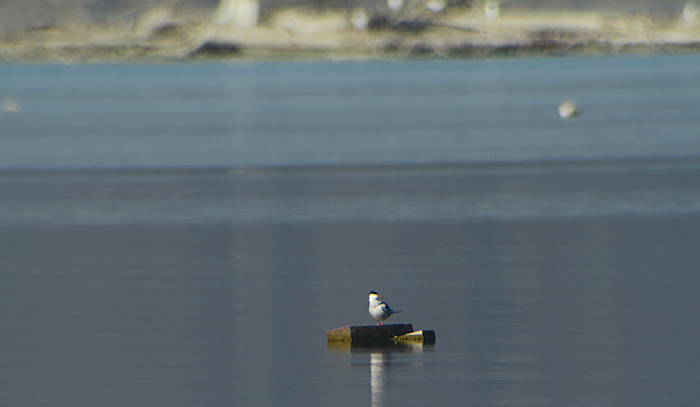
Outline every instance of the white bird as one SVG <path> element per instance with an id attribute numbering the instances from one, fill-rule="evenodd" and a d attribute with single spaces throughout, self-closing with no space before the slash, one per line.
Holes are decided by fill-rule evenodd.
<path id="1" fill-rule="evenodd" d="M 369 293 L 369 313 L 373 318 L 377 320 L 377 324 L 380 325 L 380 320 L 382 325 L 384 325 L 384 321 L 394 314 L 402 312 L 401 310 L 394 310 L 385 302 L 379 300 L 383 298 L 377 293 L 373 291 Z"/>

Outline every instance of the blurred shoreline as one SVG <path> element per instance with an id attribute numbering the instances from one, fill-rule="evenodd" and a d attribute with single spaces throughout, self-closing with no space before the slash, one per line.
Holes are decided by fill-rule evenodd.
<path id="1" fill-rule="evenodd" d="M 0 62 L 56 62 L 69 63 L 197 60 L 213 58 L 256 59 L 308 59 L 323 58 L 356 59 L 376 58 L 380 59 L 445 57 L 450 58 L 484 57 L 529 54 L 601 54 L 662 52 L 667 53 L 696 53 L 700 47 L 700 5 L 696 11 L 694 2 L 688 2 L 681 16 L 662 16 L 639 12 L 625 13 L 609 11 L 499 8 L 498 1 L 485 0 L 471 4 L 454 4 L 439 0 L 417 1 L 406 5 L 401 2 L 395 9 L 373 6 L 320 7 L 311 5 L 260 10 L 257 0 L 224 0 L 218 8 L 188 7 L 174 3 L 154 3 L 131 11 L 102 15 L 98 18 L 73 9 L 63 20 L 7 31 L 0 38 Z"/>

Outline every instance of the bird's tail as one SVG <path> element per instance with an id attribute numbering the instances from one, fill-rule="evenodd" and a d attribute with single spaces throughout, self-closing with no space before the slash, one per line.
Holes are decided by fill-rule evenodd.
<path id="1" fill-rule="evenodd" d="M 391 315 L 403 312 L 403 310 L 392 310 L 391 313 Z"/>

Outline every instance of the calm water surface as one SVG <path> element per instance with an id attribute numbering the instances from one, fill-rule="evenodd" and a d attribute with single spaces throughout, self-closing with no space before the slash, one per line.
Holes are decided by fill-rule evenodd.
<path id="1" fill-rule="evenodd" d="M 4 92 L 22 104 L 21 113 L 3 113 L 0 128 L 0 308 L 0 401 L 3 405 L 204 406 L 610 406 L 697 405 L 700 399 L 698 266 L 700 262 L 700 115 L 700 60 L 697 56 L 411 63 L 324 64 L 0 67 Z M 324 331 L 341 326 L 374 323 L 366 311 L 368 291 L 379 291 L 391 305 L 405 311 L 389 321 L 437 331 L 435 346 L 373 349 L 328 347 Z M 582 118 L 566 122 L 556 117 L 556 105 L 568 97 L 580 101 Z"/>

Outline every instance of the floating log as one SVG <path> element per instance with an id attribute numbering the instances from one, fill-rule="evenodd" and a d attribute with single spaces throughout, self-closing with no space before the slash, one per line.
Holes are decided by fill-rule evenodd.
<path id="1" fill-rule="evenodd" d="M 362 341 L 385 340 L 390 340 L 396 337 L 414 332 L 412 324 L 394 324 L 392 325 L 383 325 L 347 326 L 331 330 L 326 332 L 328 341 Z"/>
<path id="2" fill-rule="evenodd" d="M 425 330 L 413 331 L 413 324 L 395 324 L 379 326 L 375 325 L 355 326 L 347 326 L 331 330 L 326 332 L 328 341 L 331 342 L 360 342 L 383 341 L 410 342 L 419 342 L 425 344 L 435 344 L 435 332 L 432 330 Z"/>
<path id="3" fill-rule="evenodd" d="M 409 342 L 420 342 L 424 344 L 435 344 L 435 332 L 432 330 L 419 330 L 406 334 L 398 336 L 394 339 L 400 342 L 404 341 Z"/>

